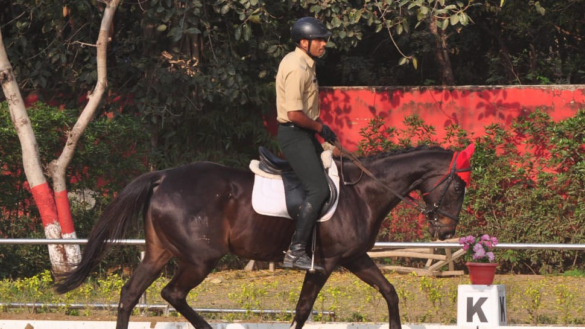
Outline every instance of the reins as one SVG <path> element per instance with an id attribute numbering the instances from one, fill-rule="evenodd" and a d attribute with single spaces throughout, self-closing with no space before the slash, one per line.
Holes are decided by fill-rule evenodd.
<path id="1" fill-rule="evenodd" d="M 454 159 L 449 173 L 444 176 L 431 190 L 426 193 L 427 194 L 447 181 L 447 185 L 443 189 L 438 202 L 433 205 L 432 209 L 427 209 L 427 207 L 416 202 L 413 198 L 408 195 L 405 197 L 400 194 L 381 181 L 376 177 L 366 168 L 363 165 L 355 156 L 342 146 L 337 139 L 334 144 L 340 151 L 342 153 L 341 164 L 341 174 L 345 185 L 353 185 L 360 181 L 364 173 L 380 185 L 397 197 L 411 206 L 412 206 L 424 215 L 428 215 L 432 213 L 439 213 L 452 219 L 457 223 L 460 219 L 458 217 L 439 209 L 443 199 L 453 179 L 453 176 L 458 172 L 468 171 L 472 168 L 458 169 L 456 167 L 456 162 Z M 348 157 L 362 172 L 359 178 L 356 182 L 346 183 L 343 177 L 343 155 Z M 447 226 L 453 226 L 457 224 L 448 225 L 439 224 L 436 217 L 433 223 L 434 227 Z M 456 153 L 455 158 L 459 155 Z"/>
<path id="2" fill-rule="evenodd" d="M 348 157 L 361 171 L 371 178 L 380 185 L 389 191 L 398 198 L 412 206 L 422 213 L 426 215 L 426 207 L 422 207 L 421 205 L 416 203 L 412 200 L 405 197 L 401 195 L 395 191 L 387 185 L 382 182 L 376 177 L 366 168 L 363 165 L 355 156 L 342 146 L 337 139 L 334 144 L 340 151 L 344 155 Z M 357 182 L 347 184 L 350 185 L 357 183 Z M 343 167 L 342 169 L 342 176 L 343 174 Z M 361 180 L 361 174 L 359 180 L 357 181 Z"/>

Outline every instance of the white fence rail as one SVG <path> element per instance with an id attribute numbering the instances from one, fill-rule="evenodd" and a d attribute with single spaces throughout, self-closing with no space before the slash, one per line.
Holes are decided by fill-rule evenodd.
<path id="1" fill-rule="evenodd" d="M 585 250 L 585 244 L 570 244 L 526 243 L 500 243 L 494 247 L 500 249 L 529 249 L 560 250 Z M 394 249 L 409 248 L 461 248 L 460 243 L 446 242 L 376 242 L 374 248 Z M 4 244 L 23 245 L 37 245 L 60 244 L 86 244 L 88 239 L 30 239 L 22 238 L 20 239 L 0 239 L 0 245 Z M 145 245 L 145 239 L 126 239 L 122 240 L 114 240 L 110 243 L 122 245 L 136 245 L 140 246 Z"/>

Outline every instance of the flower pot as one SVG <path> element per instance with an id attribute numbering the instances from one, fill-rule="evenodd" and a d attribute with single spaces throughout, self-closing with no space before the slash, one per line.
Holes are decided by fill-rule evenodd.
<path id="1" fill-rule="evenodd" d="M 481 263 L 467 262 L 466 265 L 469 270 L 469 274 L 471 283 L 475 285 L 492 285 L 495 275 L 496 267 L 499 265 L 496 263 Z"/>

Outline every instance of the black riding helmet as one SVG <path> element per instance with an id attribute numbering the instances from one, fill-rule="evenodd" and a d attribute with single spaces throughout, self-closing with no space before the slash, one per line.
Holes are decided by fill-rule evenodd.
<path id="1" fill-rule="evenodd" d="M 297 44 L 303 39 L 311 40 L 320 38 L 325 39 L 329 38 L 332 34 L 321 21 L 313 17 L 303 17 L 296 21 L 292 28 L 291 33 L 291 37 Z"/>

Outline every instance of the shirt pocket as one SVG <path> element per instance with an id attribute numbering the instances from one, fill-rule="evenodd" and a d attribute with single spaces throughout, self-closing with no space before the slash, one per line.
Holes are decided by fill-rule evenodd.
<path id="1" fill-rule="evenodd" d="M 309 102 L 309 104 L 314 97 L 315 97 L 318 92 L 318 82 L 316 76 L 310 73 L 308 73 L 305 87 L 306 86 L 304 94 L 306 95 L 305 100 Z"/>

